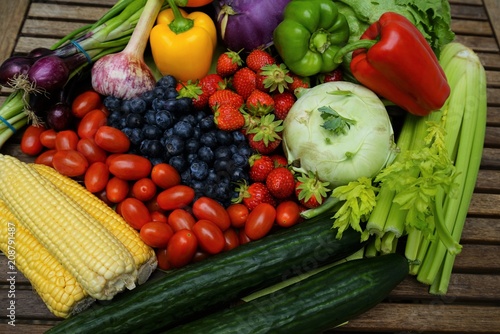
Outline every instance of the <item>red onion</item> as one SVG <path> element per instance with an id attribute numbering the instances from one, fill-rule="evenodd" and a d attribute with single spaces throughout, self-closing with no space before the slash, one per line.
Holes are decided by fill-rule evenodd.
<path id="1" fill-rule="evenodd" d="M 156 80 L 152 72 L 144 60 L 144 51 L 147 45 L 149 34 L 153 26 L 157 16 L 163 4 L 163 0 L 148 0 L 137 24 L 127 45 L 124 50 L 118 53 L 106 55 L 98 60 L 92 67 L 92 86 L 95 91 L 105 96 L 112 96 L 124 99 L 130 99 L 140 95 L 144 92 L 150 90 L 155 86 Z"/>
<path id="2" fill-rule="evenodd" d="M 276 27 L 283 19 L 283 10 L 290 0 L 278 0 L 274 1 L 262 0 L 220 0 L 216 6 L 218 31 L 219 29 L 222 39 L 227 48 L 238 51 L 242 49 L 249 51 L 262 46 L 266 47 L 272 44 L 273 32 Z"/>
<path id="3" fill-rule="evenodd" d="M 4 61 L 0 66 L 0 85 L 14 88 L 16 80 L 19 76 L 26 76 L 32 65 L 35 60 L 29 57 L 19 56 L 12 56 Z"/>

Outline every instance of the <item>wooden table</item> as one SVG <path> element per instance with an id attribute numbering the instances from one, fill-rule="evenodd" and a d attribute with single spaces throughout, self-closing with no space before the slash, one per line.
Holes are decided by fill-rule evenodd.
<path id="1" fill-rule="evenodd" d="M 488 113 L 486 137 L 480 171 L 462 239 L 463 250 L 456 260 L 448 294 L 441 297 L 428 294 L 426 286 L 419 283 L 413 277 L 409 277 L 394 290 L 386 301 L 334 332 L 407 333 L 500 333 L 500 56 L 499 52 L 500 38 L 500 0 L 451 0 L 452 12 L 452 27 L 458 41 L 470 47 L 478 53 L 487 72 L 488 94 Z M 21 54 L 41 46 L 49 47 L 72 30 L 86 23 L 94 22 L 114 4 L 116 0 L 0 0 L 0 62 L 13 54 Z M 16 278 L 16 327 L 7 325 L 8 291 L 6 257 L 1 255 L 0 263 L 0 333 L 42 333 L 59 321 L 49 313 L 39 297 L 33 292 L 28 281 L 19 273 Z M 19 136 L 14 136 L 2 149 L 2 153 L 21 156 L 19 149 Z M 0 104 L 4 101 L 9 91 L 2 88 L 0 92 Z"/>

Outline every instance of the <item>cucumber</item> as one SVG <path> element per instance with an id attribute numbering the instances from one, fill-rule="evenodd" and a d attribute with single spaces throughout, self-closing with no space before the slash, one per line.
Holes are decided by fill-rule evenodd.
<path id="1" fill-rule="evenodd" d="M 408 274 L 409 270 L 408 262 L 403 256 L 395 253 L 376 257 L 352 260 L 321 271 L 301 281 L 243 304 L 217 312 L 165 332 L 169 334 L 222 334 L 226 333 L 251 334 L 262 334 L 267 333 L 280 334 L 299 333 L 303 334 L 312 333 L 318 333 L 342 324 L 367 311 L 383 300 Z"/>
<path id="2" fill-rule="evenodd" d="M 148 333 L 160 328 L 167 329 L 207 312 L 228 306 L 230 302 L 251 292 L 349 256 L 365 246 L 360 241 L 359 233 L 351 229 L 346 230 L 340 240 L 336 239 L 336 230 L 332 228 L 333 221 L 328 214 L 307 220 L 288 229 L 284 229 L 260 239 L 240 246 L 228 252 L 219 254 L 197 263 L 192 264 L 167 274 L 160 278 L 149 281 L 133 290 L 122 293 L 106 304 L 97 304 L 77 315 L 62 321 L 47 332 L 52 334 L 59 333 Z"/>

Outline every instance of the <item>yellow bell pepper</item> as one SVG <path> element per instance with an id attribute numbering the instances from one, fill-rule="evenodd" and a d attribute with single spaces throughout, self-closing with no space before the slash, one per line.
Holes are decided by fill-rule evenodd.
<path id="1" fill-rule="evenodd" d="M 170 8 L 164 10 L 159 13 L 156 24 L 152 29 L 150 33 L 150 43 L 153 59 L 157 68 L 162 75 L 171 75 L 180 81 L 197 80 L 205 76 L 209 71 L 211 66 L 213 55 L 217 41 L 217 34 L 215 25 L 212 19 L 206 14 L 202 12 L 195 12 L 189 13 L 177 7 L 173 0 L 168 0 Z"/>

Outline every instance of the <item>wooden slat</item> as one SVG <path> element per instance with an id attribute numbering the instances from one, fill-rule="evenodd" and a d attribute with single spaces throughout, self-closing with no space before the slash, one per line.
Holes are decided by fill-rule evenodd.
<path id="1" fill-rule="evenodd" d="M 500 107 L 489 107 L 488 110 L 487 118 L 487 122 L 488 126 L 500 126 Z"/>
<path id="2" fill-rule="evenodd" d="M 48 19 L 54 19 L 61 20 L 94 22 L 104 15 L 109 9 L 105 7 L 85 6 L 44 3 L 32 3 L 28 12 L 28 16 L 32 18 L 39 18 L 43 20 Z"/>
<path id="3" fill-rule="evenodd" d="M 500 128 L 498 127 L 488 127 L 486 128 L 485 141 L 485 146 L 488 147 L 500 147 L 500 142 L 499 144 L 498 139 L 500 135 Z"/>
<path id="4" fill-rule="evenodd" d="M 469 209 L 469 213 L 473 215 L 491 216 L 500 217 L 500 194 L 489 194 L 475 193 L 472 198 L 472 200 Z"/>
<path id="5" fill-rule="evenodd" d="M 490 169 L 496 169 L 500 168 L 500 151 L 499 149 L 489 148 L 484 148 L 481 163 L 481 168 Z"/>
<path id="6" fill-rule="evenodd" d="M 465 224 L 462 235 L 461 242 L 462 243 L 489 244 L 500 244 L 500 218 L 480 218 L 468 217 Z"/>
<path id="7" fill-rule="evenodd" d="M 466 20 L 461 20 L 457 19 L 452 21 L 452 31 L 458 34 L 469 34 L 480 35 L 491 36 L 492 32 L 492 28 L 488 21 Z"/>
<path id="8" fill-rule="evenodd" d="M 15 45 L 17 36 L 23 22 L 25 13 L 27 12 L 30 1 L 28 0 L 7 1 L 3 0 L 1 4 L 0 17 L 0 61 L 2 62 L 11 55 Z"/>
<path id="9" fill-rule="evenodd" d="M 461 5 L 451 6 L 451 13 L 452 19 L 459 19 L 476 20 L 480 20 L 487 21 L 488 17 L 486 13 L 485 8 L 481 6 L 469 5 Z"/>
<path id="10" fill-rule="evenodd" d="M 67 35 L 73 31 L 82 27 L 82 22 L 70 22 L 54 20 L 41 20 L 27 19 L 23 25 L 22 34 L 26 36 L 32 36 L 41 37 L 45 36 L 58 39 L 62 38 Z"/>
<path id="11" fill-rule="evenodd" d="M 483 0 L 486 10 L 487 14 L 490 20 L 495 35 L 497 40 L 500 40 L 500 24 L 499 20 L 500 14 L 500 1 L 496 0 Z"/>
<path id="12" fill-rule="evenodd" d="M 498 192 L 500 188 L 500 170 L 480 170 L 478 174 L 476 185 L 476 191 L 487 193 L 491 193 Z"/>

